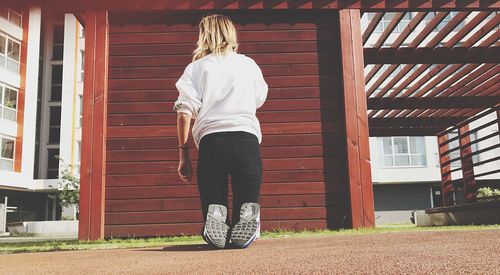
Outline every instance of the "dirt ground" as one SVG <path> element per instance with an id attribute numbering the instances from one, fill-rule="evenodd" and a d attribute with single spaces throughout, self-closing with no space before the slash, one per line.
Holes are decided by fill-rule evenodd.
<path id="1" fill-rule="evenodd" d="M 500 274 L 500 230 L 480 230 L 474 231 L 422 232 L 388 233 L 342 236 L 290 238 L 259 240 L 246 250 L 208 250 L 205 245 L 188 245 L 141 249 L 78 251 L 0 255 L 0 273 L 5 274 L 190 274 L 350 274 L 472 274 Z"/>

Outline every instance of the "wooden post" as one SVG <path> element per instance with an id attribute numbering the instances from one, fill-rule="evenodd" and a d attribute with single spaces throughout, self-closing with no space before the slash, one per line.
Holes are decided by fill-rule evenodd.
<path id="1" fill-rule="evenodd" d="M 352 228 L 369 227 L 375 226 L 374 212 L 374 205 L 371 172 L 367 107 L 365 87 L 362 35 L 360 25 L 360 11 L 351 9 L 343 9 L 339 11 L 340 45 L 342 80 L 342 93 L 344 100 L 344 106 L 347 147 L 347 161 L 348 173 L 347 177 L 350 193 L 350 202 L 352 222 Z"/>
<path id="2" fill-rule="evenodd" d="M 104 218 L 106 159 L 107 92 L 108 76 L 108 38 L 109 24 L 107 11 L 85 12 L 85 66 L 83 104 L 82 145 L 81 162 L 81 177 L 79 219 L 79 240 L 94 240 L 104 238 Z"/>
<path id="3" fill-rule="evenodd" d="M 466 133 L 469 131 L 469 125 L 467 124 L 459 128 L 459 139 L 460 149 L 461 163 L 463 184 L 465 201 L 469 203 L 476 202 L 477 200 L 476 194 L 477 188 L 475 178 L 473 160 L 471 155 L 472 151 L 470 143 L 470 133 Z"/>
<path id="4" fill-rule="evenodd" d="M 447 163 L 450 159 L 449 154 L 441 155 L 445 152 L 449 150 L 449 144 L 445 144 L 448 140 L 448 133 L 438 137 L 439 159 L 440 164 L 441 180 L 441 193 L 443 206 L 448 206 L 453 205 L 453 189 L 451 173 L 450 172 L 451 168 L 451 164 Z"/>

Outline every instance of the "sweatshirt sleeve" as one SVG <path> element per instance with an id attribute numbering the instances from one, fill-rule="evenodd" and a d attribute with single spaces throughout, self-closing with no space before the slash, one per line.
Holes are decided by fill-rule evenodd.
<path id="1" fill-rule="evenodd" d="M 182 75 L 175 84 L 176 87 L 179 92 L 179 96 L 174 105 L 173 110 L 177 112 L 181 112 L 186 113 L 192 116 L 195 119 L 201 108 L 202 102 L 202 98 L 201 94 L 198 89 L 193 77 L 193 72 L 192 63 L 187 66 Z"/>
<path id="2" fill-rule="evenodd" d="M 262 72 L 259 66 L 255 63 L 256 69 L 256 76 L 254 84 L 256 92 L 256 107 L 257 109 L 261 107 L 264 103 L 267 97 L 268 91 L 268 86 L 265 80 L 264 79 Z"/>

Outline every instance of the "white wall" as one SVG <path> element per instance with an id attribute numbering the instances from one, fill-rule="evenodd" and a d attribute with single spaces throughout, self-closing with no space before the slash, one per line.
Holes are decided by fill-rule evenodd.
<path id="1" fill-rule="evenodd" d="M 79 123 L 79 95 L 83 94 L 83 88 L 80 75 L 81 61 L 81 55 L 80 51 L 84 49 L 84 40 L 81 36 L 81 26 L 75 17 L 71 14 L 65 14 L 64 39 L 63 74 L 61 114 L 61 122 L 60 155 L 61 160 L 60 167 L 64 165 L 73 165 L 79 163 L 78 148 L 78 142 L 81 141 L 81 131 Z"/>
<path id="2" fill-rule="evenodd" d="M 0 171 L 0 185 L 7 186 L 13 188 L 23 188 L 28 189 L 47 188 L 42 184 L 34 184 L 33 177 L 36 133 L 35 134 L 38 87 L 38 78 L 40 42 L 41 18 L 41 8 L 31 8 L 29 14 L 29 29 L 28 31 L 26 79 L 23 138 L 22 162 L 21 169 L 21 173 L 5 171 Z M 13 123 L 7 127 L 5 121 L 1 120 L 0 128 L 2 133 L 14 131 Z M 0 82 L 2 77 L 11 78 L 12 73 L 6 74 L 6 70 L 0 69 Z M 15 135 L 10 135 L 15 137 L 17 134 L 17 123 L 15 123 Z M 2 21 L 0 25 L 3 31 L 4 27 L 6 23 Z M 20 83 L 16 78 L 17 84 L 14 86 L 19 89 Z M 18 74 L 17 78 L 20 79 Z"/>

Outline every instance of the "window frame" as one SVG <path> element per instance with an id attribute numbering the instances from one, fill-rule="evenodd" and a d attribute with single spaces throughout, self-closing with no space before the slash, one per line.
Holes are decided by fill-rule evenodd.
<path id="1" fill-rule="evenodd" d="M 0 134 L 0 161 L 6 160 L 8 161 L 12 161 L 12 170 L 7 170 L 1 169 L 1 164 L 0 167 L 0 171 L 4 171 L 13 172 L 14 170 L 15 161 L 16 155 L 16 138 Z M 11 159 L 3 157 L 1 153 L 3 149 L 3 140 L 6 139 L 13 141 L 13 158 Z"/>
<path id="2" fill-rule="evenodd" d="M 17 123 L 18 106 L 18 102 L 19 90 L 17 89 L 0 82 L 0 119 L 2 119 L 11 122 Z M 15 92 L 16 94 L 16 107 L 15 109 L 4 105 L 4 97 L 6 89 L 8 89 Z M 4 117 L 4 108 L 10 109 L 11 110 L 15 112 L 15 119 L 13 120 L 8 119 Z"/>
<path id="3" fill-rule="evenodd" d="M 0 16 L 12 24 L 18 27 L 22 28 L 23 26 L 23 12 L 21 9 L 18 13 L 16 10 L 8 8 L 4 8 L 7 10 L 7 17 Z M 11 20 L 11 14 L 15 14 L 19 16 L 20 18 L 19 24 L 15 23 Z"/>
<path id="4" fill-rule="evenodd" d="M 0 67 L 8 71 L 17 74 L 21 73 L 20 72 L 20 63 L 22 47 L 22 43 L 16 39 L 9 35 L 3 32 L 0 32 L 1 36 L 5 37 L 5 52 L 0 52 L 0 56 L 1 56 L 6 59 L 4 64 L 0 64 Z M 11 41 L 19 45 L 19 60 L 16 60 L 8 56 L 8 50 L 9 42 Z M 9 61 L 17 63 L 17 70 L 15 71 L 10 70 L 7 66 L 7 61 Z"/>
<path id="5" fill-rule="evenodd" d="M 424 168 L 428 167 L 427 155 L 426 148 L 425 137 L 413 136 L 393 136 L 389 137 L 384 137 L 386 138 L 390 138 L 391 142 L 392 153 L 387 155 L 384 151 L 384 139 L 380 139 L 379 151 L 380 155 L 379 160 L 380 158 L 380 167 L 385 169 L 416 168 Z M 405 154 L 395 153 L 394 138 L 406 138 L 406 144 L 408 153 Z M 423 153 L 415 153 L 411 151 L 410 138 L 417 138 L 422 139 L 423 143 Z M 408 156 L 409 161 L 409 165 L 396 165 L 396 156 Z M 425 161 L 423 165 L 412 164 L 412 156 L 423 156 Z M 385 160 L 386 155 L 392 157 L 392 165 L 386 165 Z"/>

